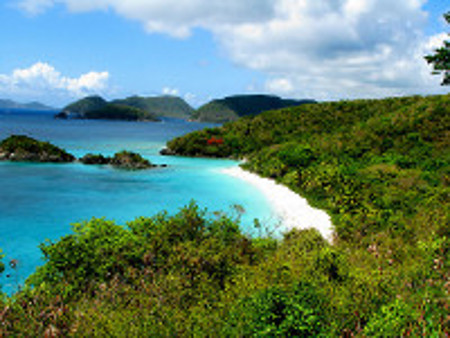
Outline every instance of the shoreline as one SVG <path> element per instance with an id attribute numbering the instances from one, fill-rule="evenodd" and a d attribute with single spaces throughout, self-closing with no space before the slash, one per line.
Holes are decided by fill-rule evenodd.
<path id="1" fill-rule="evenodd" d="M 294 228 L 301 229 L 313 228 L 317 229 L 328 242 L 331 242 L 334 228 L 331 222 L 331 218 L 325 211 L 311 207 L 308 203 L 307 200 L 294 192 L 287 187 L 277 183 L 271 179 L 261 177 L 256 174 L 246 171 L 239 167 L 229 167 L 231 168 L 222 169 L 221 173 L 240 179 L 252 185 L 260 191 L 268 200 L 277 216 L 280 218 L 281 226 L 288 231 Z"/>

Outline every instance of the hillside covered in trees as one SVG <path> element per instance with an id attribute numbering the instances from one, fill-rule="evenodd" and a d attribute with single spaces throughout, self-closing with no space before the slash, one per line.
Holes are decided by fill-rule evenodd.
<path id="1" fill-rule="evenodd" d="M 112 103 L 124 105 L 141 109 L 145 111 L 153 114 L 159 117 L 168 117 L 184 119 L 189 119 L 194 110 L 189 104 L 179 97 L 173 96 L 165 96 L 147 97 L 133 96 L 125 99 L 121 99 L 112 101 Z"/>
<path id="2" fill-rule="evenodd" d="M 304 196 L 314 205 L 327 211 L 332 217 L 336 232 L 332 243 L 327 243 L 316 230 L 293 230 L 278 239 L 265 235 L 264 225 L 254 222 L 261 236 L 249 237 L 239 231 L 239 210 L 229 217 L 219 214 L 209 217 L 193 202 L 173 217 L 163 213 L 150 218 L 137 218 L 125 227 L 103 219 L 95 219 L 74 225 L 73 233 L 56 242 L 44 243 L 41 248 L 47 262 L 30 277 L 24 290 L 0 303 L 1 335 L 151 336 L 357 336 L 361 337 L 412 336 L 446 337 L 449 333 L 448 303 L 449 281 L 449 253 L 450 95 L 313 104 L 267 112 L 257 116 L 246 117 L 222 127 L 196 132 L 169 142 L 170 149 L 180 155 L 246 158 L 245 167 L 264 176 L 273 178 Z"/>
<path id="3" fill-rule="evenodd" d="M 184 100 L 178 97 L 169 96 L 149 97 L 144 97 L 134 96 L 124 99 L 119 99 L 109 102 L 99 96 L 89 96 L 68 105 L 55 117 L 62 118 L 85 118 L 89 119 L 94 118 L 111 119 L 118 119 L 143 121 L 156 120 L 161 117 L 169 117 L 185 119 L 189 119 L 193 110 Z"/>
<path id="4" fill-rule="evenodd" d="M 192 114 L 192 119 L 202 122 L 224 123 L 234 121 L 243 116 L 256 115 L 265 111 L 284 108 L 309 103 L 314 103 L 314 100 L 300 100 L 282 99 L 276 96 L 268 95 L 235 95 L 237 96 L 232 96 L 214 100 L 202 106 Z"/>

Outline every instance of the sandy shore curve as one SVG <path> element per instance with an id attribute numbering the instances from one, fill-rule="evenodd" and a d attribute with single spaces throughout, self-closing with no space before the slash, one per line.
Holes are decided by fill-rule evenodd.
<path id="1" fill-rule="evenodd" d="M 317 229 L 325 239 L 331 242 L 334 227 L 331 222 L 330 216 L 324 211 L 311 207 L 305 199 L 288 188 L 270 179 L 261 177 L 253 173 L 246 171 L 239 167 L 229 167 L 220 171 L 223 173 L 242 180 L 256 187 L 268 200 L 273 207 L 275 212 L 281 221 L 281 225 L 287 230 L 294 228 L 302 229 L 311 228 Z"/>

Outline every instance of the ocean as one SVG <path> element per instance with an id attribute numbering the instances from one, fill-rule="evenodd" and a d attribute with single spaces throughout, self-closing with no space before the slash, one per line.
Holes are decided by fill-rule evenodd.
<path id="1" fill-rule="evenodd" d="M 256 233 L 253 226 L 255 217 L 266 227 L 275 226 L 277 218 L 268 200 L 254 187 L 226 174 L 221 173 L 221 169 L 237 166 L 239 162 L 227 160 L 159 156 L 159 151 L 169 139 L 214 125 L 189 122 L 175 119 L 166 119 L 157 123 L 79 120 L 55 120 L 52 112 L 41 112 L 22 110 L 0 111 L 0 140 L 17 133 L 27 135 L 43 141 L 48 141 L 79 157 L 89 152 L 110 155 L 122 150 L 136 151 L 155 164 L 167 164 L 168 168 L 159 168 L 142 171 L 131 171 L 117 170 L 107 166 L 88 166 L 78 163 L 62 164 L 12 163 L 0 162 L 0 248 L 3 252 L 6 269 L 0 276 L 1 289 L 8 293 L 16 291 L 24 281 L 43 261 L 38 245 L 48 240 L 54 241 L 71 232 L 71 224 L 97 217 L 112 220 L 121 225 L 140 216 L 151 216 L 165 210 L 171 215 L 194 200 L 201 208 L 206 208 L 210 217 L 217 217 L 215 212 L 224 212 L 235 218 L 240 215 L 234 206 L 242 206 L 245 212 L 240 216 L 242 231 L 250 235 Z M 12 260 L 18 261 L 14 270 L 8 263 Z"/>

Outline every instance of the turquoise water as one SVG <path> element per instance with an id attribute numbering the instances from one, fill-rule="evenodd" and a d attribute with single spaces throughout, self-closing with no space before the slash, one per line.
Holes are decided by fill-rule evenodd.
<path id="1" fill-rule="evenodd" d="M 69 120 L 54 120 L 51 114 L 24 112 L 11 114 L 0 111 L 0 140 L 12 134 L 24 134 L 50 142 L 64 148 L 78 157 L 90 152 L 109 155 L 124 149 L 138 152 L 156 164 L 168 164 L 168 168 L 160 168 L 144 171 L 123 171 L 104 166 L 86 166 L 78 163 L 68 164 L 37 164 L 0 162 L 0 247 L 5 255 L 4 263 L 16 258 L 18 265 L 14 271 L 8 266 L 0 278 L 2 289 L 8 292 L 15 290 L 38 265 L 42 264 L 41 255 L 38 245 L 48 239 L 55 240 L 70 232 L 72 223 L 96 217 L 105 217 L 121 224 L 140 216 L 151 216 L 163 210 L 174 213 L 193 199 L 213 217 L 215 211 L 233 212 L 233 205 L 241 205 L 245 210 L 241 220 L 243 231 L 251 234 L 253 230 L 253 221 L 256 217 L 266 225 L 275 219 L 272 209 L 265 198 L 253 187 L 239 180 L 220 173 L 220 169 L 238 165 L 236 161 L 165 157 L 157 154 L 167 140 L 194 130 L 212 126 L 168 119 L 160 123 L 147 123 Z"/>

